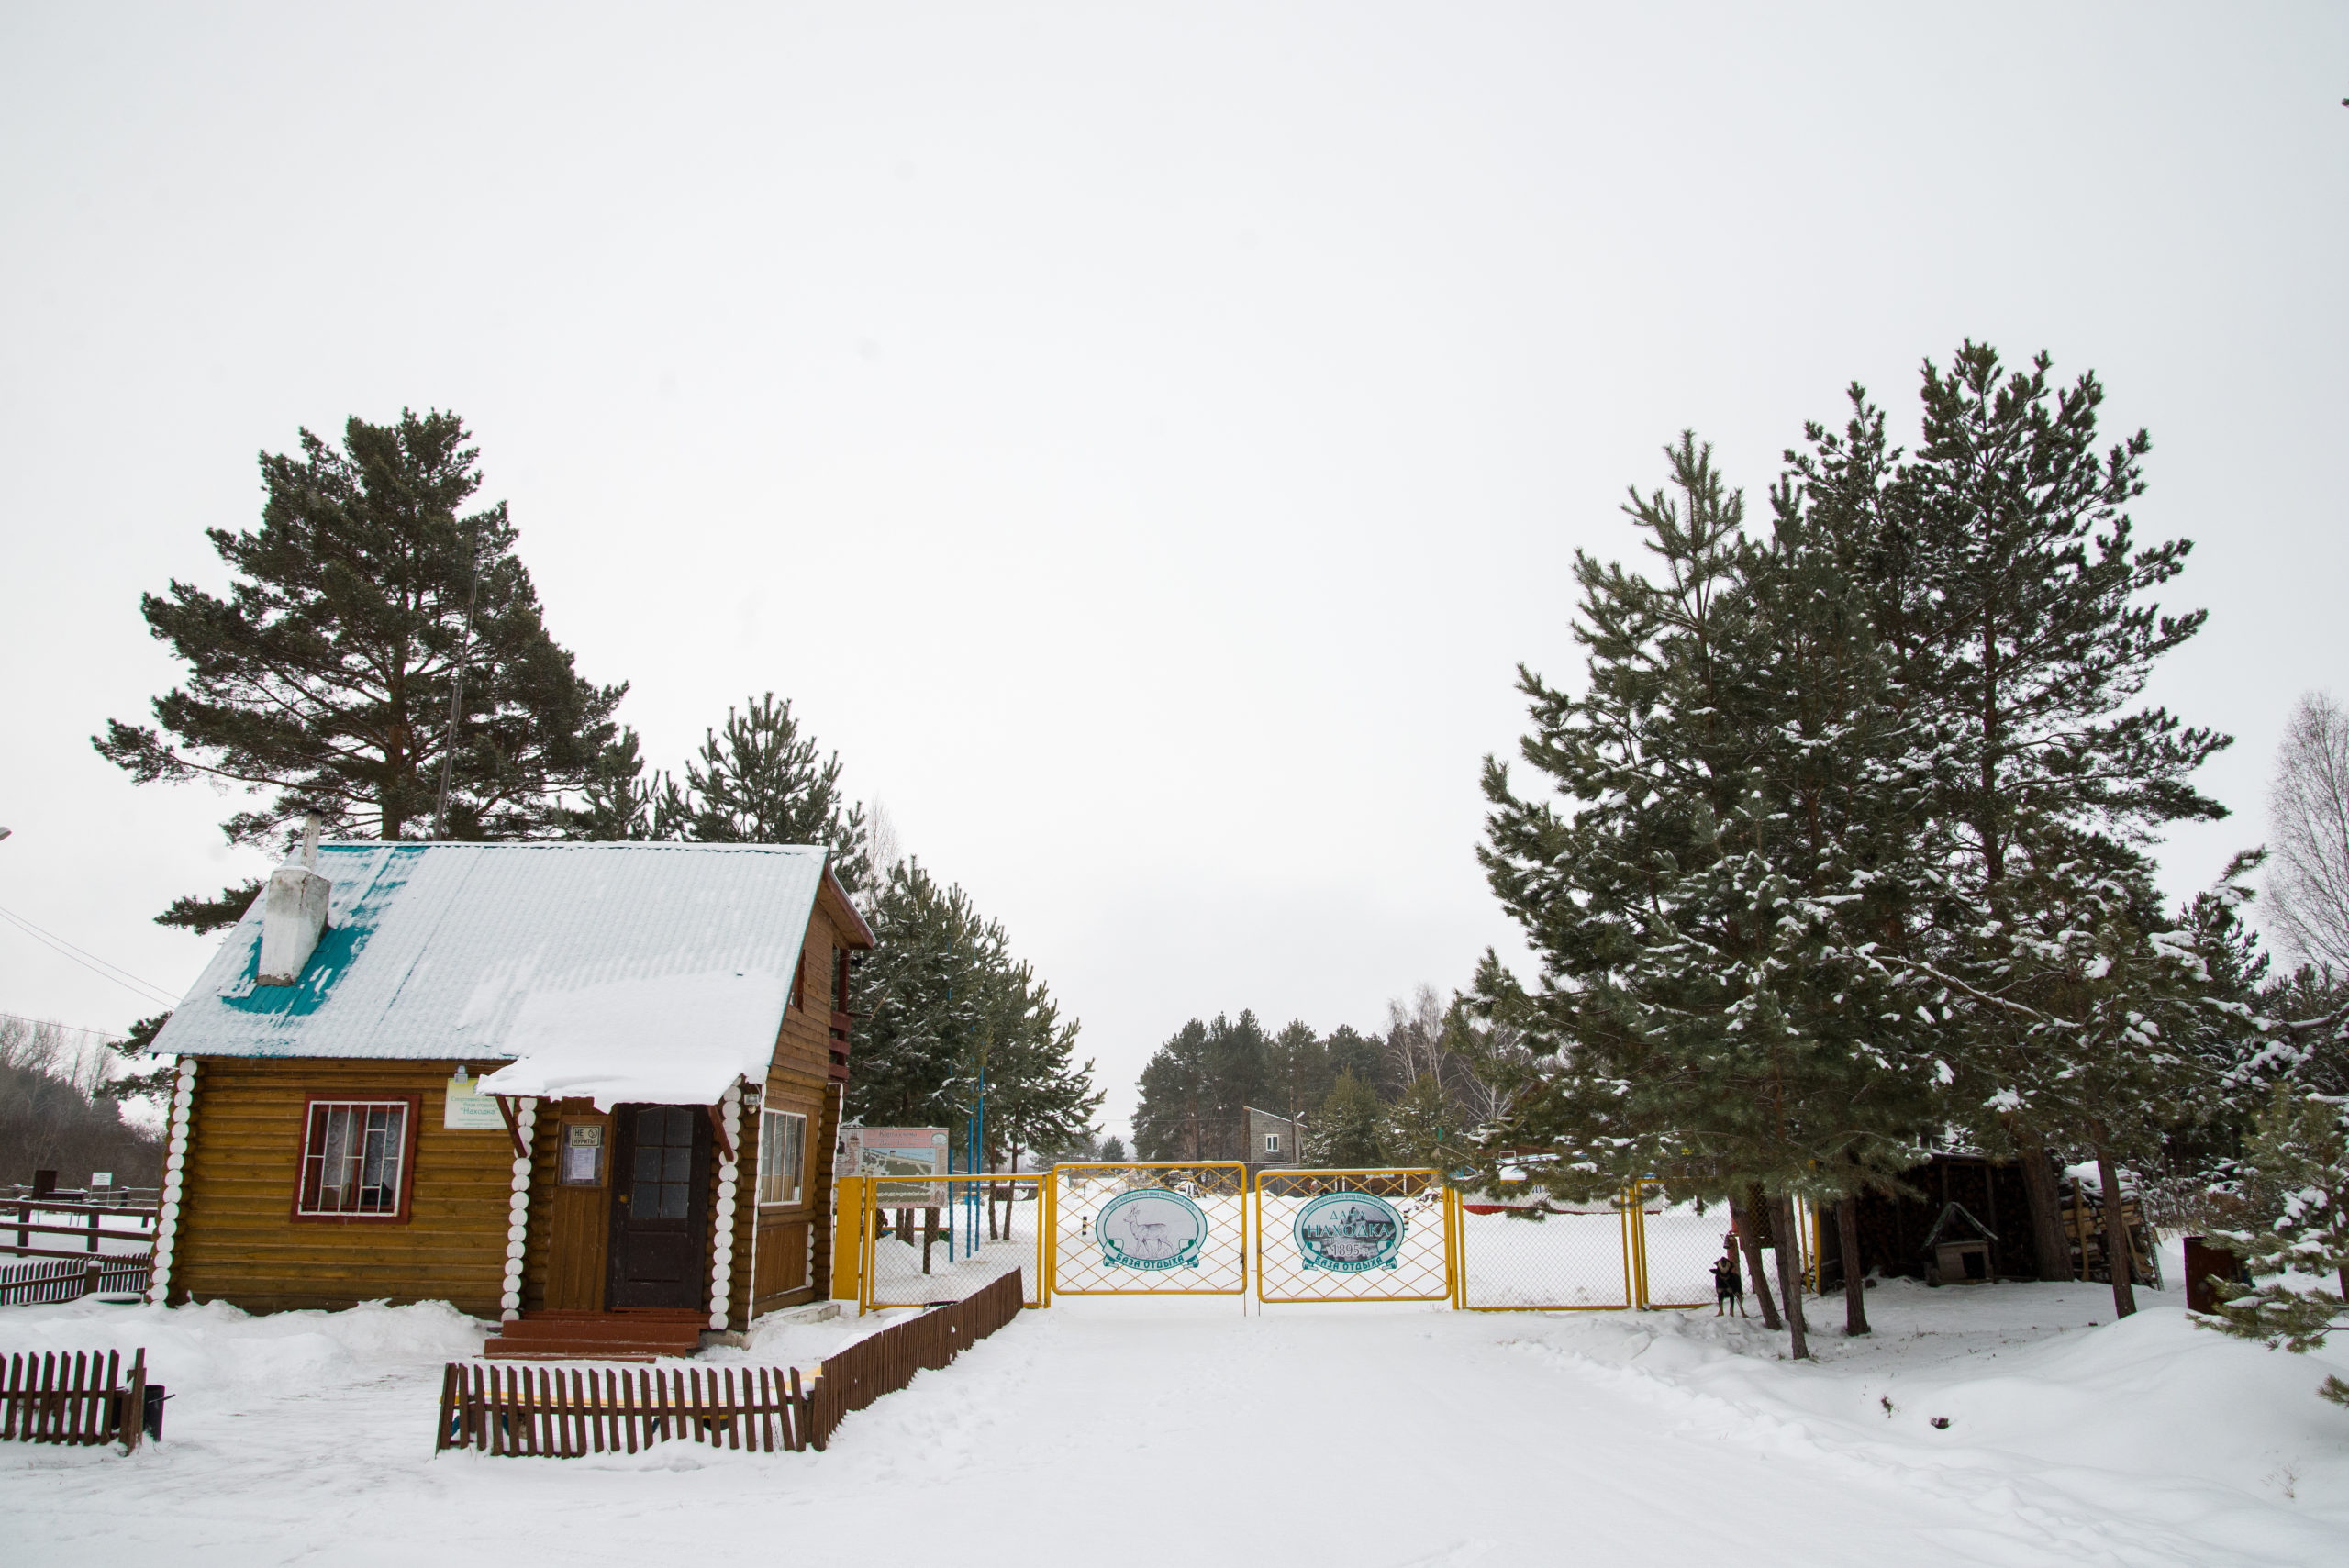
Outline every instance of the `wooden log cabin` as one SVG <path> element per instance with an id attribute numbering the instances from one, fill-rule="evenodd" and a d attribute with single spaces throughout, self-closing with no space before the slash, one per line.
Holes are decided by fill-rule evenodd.
<path id="1" fill-rule="evenodd" d="M 768 1313 L 829 1294 L 830 1160 L 850 1062 L 848 994 L 853 957 L 874 942 L 817 847 L 759 845 L 351 842 L 310 846 L 276 872 L 150 1047 L 177 1060 L 151 1296 L 158 1302 L 225 1301 L 253 1311 L 440 1299 L 501 1325 L 489 1354 L 679 1354 Z"/>

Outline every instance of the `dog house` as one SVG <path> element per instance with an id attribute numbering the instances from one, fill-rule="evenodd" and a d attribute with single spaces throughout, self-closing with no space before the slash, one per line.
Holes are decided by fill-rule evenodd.
<path id="1" fill-rule="evenodd" d="M 1928 1257 L 1927 1284 L 1944 1284 L 1988 1283 L 1995 1277 L 1990 1249 L 1998 1238 L 1960 1203 L 1946 1202 L 1920 1249 Z"/>

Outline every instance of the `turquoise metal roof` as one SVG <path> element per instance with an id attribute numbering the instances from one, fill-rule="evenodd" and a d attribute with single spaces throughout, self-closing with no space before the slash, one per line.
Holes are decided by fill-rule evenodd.
<path id="1" fill-rule="evenodd" d="M 763 1062 L 772 1047 L 824 872 L 825 851 L 810 846 L 596 843 L 592 844 L 355 843 L 322 845 L 317 868 L 332 883 L 328 928 L 294 986 L 256 986 L 262 914 L 259 901 L 244 914 L 150 1048 L 155 1053 L 226 1056 L 474 1060 L 528 1056 L 559 1038 L 658 1059 L 674 1052 Z"/>

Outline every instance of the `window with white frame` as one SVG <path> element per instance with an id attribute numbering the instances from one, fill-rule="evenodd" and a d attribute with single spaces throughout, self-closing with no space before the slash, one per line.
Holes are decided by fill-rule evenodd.
<path id="1" fill-rule="evenodd" d="M 1280 1153 L 1281 1149 L 1281 1139 L 1278 1133 L 1267 1133 L 1264 1137 L 1264 1152 L 1269 1155 Z"/>
<path id="2" fill-rule="evenodd" d="M 759 1202 L 764 1205 L 796 1205 L 802 1201 L 802 1185 L 806 1154 L 806 1115 L 768 1109 L 763 1113 Z"/>
<path id="3" fill-rule="evenodd" d="M 311 1100 L 309 1104 L 296 1213 L 316 1216 L 395 1218 L 402 1214 L 412 1107 L 407 1101 Z"/>

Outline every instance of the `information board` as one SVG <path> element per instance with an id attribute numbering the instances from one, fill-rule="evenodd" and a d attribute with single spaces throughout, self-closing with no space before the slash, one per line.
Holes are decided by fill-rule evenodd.
<path id="1" fill-rule="evenodd" d="M 462 1071 L 448 1081 L 444 1104 L 444 1129 L 503 1130 L 507 1125 L 495 1097 L 479 1093 L 480 1079 L 470 1076 Z"/>
<path id="2" fill-rule="evenodd" d="M 933 1128 L 849 1128 L 842 1132 L 844 1164 L 856 1174 L 875 1180 L 873 1201 L 875 1207 L 947 1207 L 946 1184 L 924 1179 L 944 1173 L 948 1167 L 948 1135 L 945 1129 Z"/>

